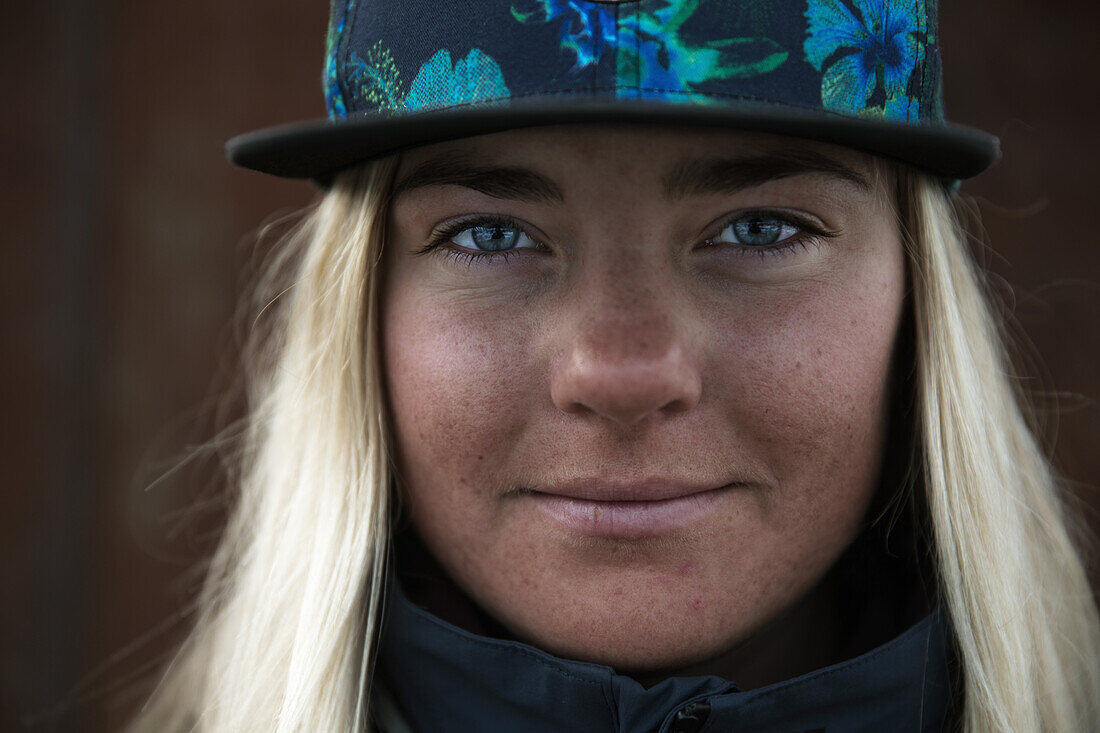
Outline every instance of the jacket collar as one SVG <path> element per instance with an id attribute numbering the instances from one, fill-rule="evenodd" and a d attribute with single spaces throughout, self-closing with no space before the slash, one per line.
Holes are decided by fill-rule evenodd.
<path id="1" fill-rule="evenodd" d="M 478 635 L 449 623 L 409 602 L 396 579 L 390 582 L 378 670 L 414 731 L 569 731 L 573 733 L 718 731 L 743 730 L 794 733 L 831 733 L 892 730 L 941 731 L 949 699 L 947 615 L 940 607 L 893 639 L 853 659 L 776 684 L 743 691 L 733 682 L 712 676 L 670 678 L 649 689 L 606 666 L 558 658 L 526 644 Z"/>

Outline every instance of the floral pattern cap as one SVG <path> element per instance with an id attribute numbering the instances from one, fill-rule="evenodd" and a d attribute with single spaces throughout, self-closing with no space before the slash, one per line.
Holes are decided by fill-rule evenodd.
<path id="1" fill-rule="evenodd" d="M 312 153 L 312 167 L 282 146 L 284 164 L 242 159 L 272 135 L 239 138 L 229 145 L 236 162 L 279 174 L 319 177 L 318 166 L 345 165 L 387 152 L 378 135 L 391 138 L 388 149 L 446 138 L 445 129 L 422 121 L 447 117 L 455 121 L 451 138 L 479 130 L 458 120 L 497 120 L 483 131 L 538 122 L 529 111 L 540 108 L 552 122 L 568 111 L 599 106 L 638 119 L 648 109 L 664 119 L 701 120 L 853 144 L 928 167 L 948 176 L 967 177 L 989 165 L 998 156 L 996 138 L 944 122 L 935 0 L 480 0 L 332 0 L 323 78 L 331 139 Z M 282 128 L 282 142 L 316 140 L 322 129 L 314 126 L 312 136 Z M 377 134 L 374 147 L 351 141 L 350 131 L 371 129 Z M 386 132 L 413 120 L 426 132 L 418 137 Z M 920 159 L 935 142 L 947 146 L 930 162 Z M 908 144 L 879 144 L 881 136 L 910 137 Z M 339 140 L 352 157 L 342 161 L 332 151 Z M 268 145 L 267 158 L 279 152 Z"/>

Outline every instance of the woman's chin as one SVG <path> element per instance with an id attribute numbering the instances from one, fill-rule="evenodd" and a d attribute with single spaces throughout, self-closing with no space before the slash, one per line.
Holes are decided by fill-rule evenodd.
<path id="1" fill-rule="evenodd" d="M 503 538 L 487 536 L 477 563 L 446 552 L 458 543 L 436 542 L 438 555 L 447 571 L 478 605 L 520 639 L 559 657 L 607 665 L 619 672 L 634 674 L 692 668 L 728 652 L 809 594 L 843 550 L 855 524 L 855 516 L 833 515 L 834 533 L 809 546 L 787 532 L 769 533 L 763 521 L 748 513 L 700 522 L 695 529 L 633 540 L 605 536 L 563 539 L 534 521 Z"/>
<path id="2" fill-rule="evenodd" d="M 518 638 L 556 656 L 610 666 L 620 673 L 635 675 L 650 675 L 695 666 L 720 655 L 751 635 L 776 609 L 771 606 L 777 599 L 762 599 L 757 596 L 744 597 L 728 590 L 688 584 L 672 590 L 666 587 L 656 593 L 639 582 L 629 589 L 618 584 L 602 593 L 590 591 L 587 596 L 556 600 L 549 598 L 508 608 L 491 609 L 497 617 L 507 619 L 507 625 Z M 525 609 L 540 608 L 542 613 L 531 614 Z"/>

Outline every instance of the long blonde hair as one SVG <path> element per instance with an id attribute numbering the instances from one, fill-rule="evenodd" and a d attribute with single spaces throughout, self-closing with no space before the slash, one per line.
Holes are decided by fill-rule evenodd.
<path id="1" fill-rule="evenodd" d="M 359 731 L 370 729 L 370 687 L 389 536 L 390 472 L 376 305 L 389 194 L 398 160 L 387 157 L 340 175 L 270 267 L 259 304 L 279 308 L 275 329 L 259 338 L 249 383 L 250 410 L 234 510 L 208 572 L 194 629 L 133 725 L 135 731 Z M 914 308 L 919 458 L 941 596 L 951 616 L 963 674 L 963 723 L 966 731 L 1100 731 L 1100 623 L 1078 550 L 1071 539 L 1054 477 L 1014 393 L 1002 338 L 951 200 L 940 181 L 903 169 L 898 174 L 898 216 L 908 251 Z"/>

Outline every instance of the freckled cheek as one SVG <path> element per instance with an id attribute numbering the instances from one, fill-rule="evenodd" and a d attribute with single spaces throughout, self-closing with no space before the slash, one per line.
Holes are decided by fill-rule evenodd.
<path id="1" fill-rule="evenodd" d="M 873 479 L 881 453 L 890 378 L 890 363 L 900 311 L 900 295 L 886 293 L 871 299 L 846 290 L 821 288 L 802 292 L 760 311 L 762 317 L 732 330 L 723 350 L 735 356 L 722 366 L 731 385 L 729 409 L 739 433 L 747 438 L 784 489 L 800 493 L 830 491 L 866 493 Z"/>
<path id="2" fill-rule="evenodd" d="M 384 366 L 403 483 L 414 513 L 418 506 L 436 513 L 461 506 L 465 514 L 477 508 L 469 502 L 471 496 L 483 497 L 502 487 L 498 480 L 516 442 L 522 437 L 524 422 L 522 406 L 533 402 L 536 374 L 528 362 L 527 330 L 512 322 L 507 317 L 428 298 L 409 298 L 392 300 L 383 317 Z"/>

